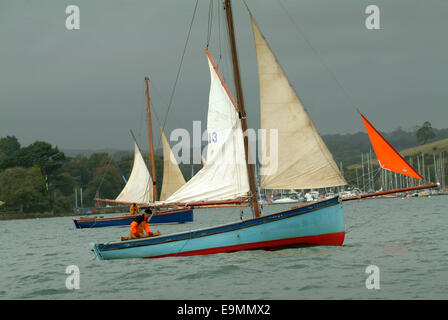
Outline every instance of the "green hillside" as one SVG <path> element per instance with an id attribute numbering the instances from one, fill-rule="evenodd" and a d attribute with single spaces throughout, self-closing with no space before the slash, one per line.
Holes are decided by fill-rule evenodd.
<path id="1" fill-rule="evenodd" d="M 416 170 L 425 178 L 425 182 L 441 182 L 444 186 L 448 180 L 448 138 L 421 145 L 404 149 L 398 151 L 412 167 Z M 368 153 L 364 153 L 364 164 L 358 163 L 352 164 L 344 168 L 344 176 L 351 187 L 362 187 L 362 181 L 367 182 L 369 177 L 373 177 L 375 189 L 381 188 L 382 184 L 381 169 L 374 153 L 372 150 L 372 154 L 371 174 L 369 171 L 367 161 Z M 404 188 L 404 180 L 401 180 Z"/>
<path id="2" fill-rule="evenodd" d="M 425 154 L 434 154 L 432 153 L 438 154 L 442 152 L 447 152 L 447 157 L 448 155 L 448 138 L 419 146 L 414 147 L 405 149 L 400 151 L 400 154 L 404 157 L 414 156 L 418 154 L 424 153 Z"/>

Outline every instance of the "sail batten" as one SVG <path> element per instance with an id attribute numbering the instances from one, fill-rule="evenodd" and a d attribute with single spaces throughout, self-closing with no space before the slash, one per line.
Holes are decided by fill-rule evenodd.
<path id="1" fill-rule="evenodd" d="M 362 119 L 370 140 L 376 155 L 379 163 L 382 168 L 389 170 L 393 172 L 418 179 L 423 180 L 423 177 L 400 155 L 382 136 L 364 116 L 360 113 Z"/>
<path id="2" fill-rule="evenodd" d="M 298 97 L 251 15 L 250 15 L 254 37 L 257 59 L 260 90 L 260 108 L 261 128 L 266 130 L 266 135 L 262 137 L 261 147 L 262 151 L 261 184 L 262 189 L 305 189 L 331 187 L 345 185 L 346 181 L 341 174 L 333 158 L 311 120 L 301 101 Z M 278 141 L 270 141 L 270 133 L 273 129 L 278 133 L 273 137 Z"/>
<path id="3" fill-rule="evenodd" d="M 125 186 L 115 200 L 116 202 L 131 203 L 151 203 L 153 198 L 152 178 L 149 172 L 136 142 L 134 140 L 134 160 L 132 170 L 129 178 Z"/>

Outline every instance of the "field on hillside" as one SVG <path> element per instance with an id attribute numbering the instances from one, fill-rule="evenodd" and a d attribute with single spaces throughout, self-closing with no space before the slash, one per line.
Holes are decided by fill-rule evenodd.
<path id="1" fill-rule="evenodd" d="M 411 156 L 422 153 L 429 154 L 427 153 L 432 154 L 433 152 L 437 154 L 443 151 L 447 152 L 448 150 L 448 139 L 445 139 L 441 140 L 419 146 L 406 149 L 400 151 L 400 155 L 407 157 L 407 156 Z"/>

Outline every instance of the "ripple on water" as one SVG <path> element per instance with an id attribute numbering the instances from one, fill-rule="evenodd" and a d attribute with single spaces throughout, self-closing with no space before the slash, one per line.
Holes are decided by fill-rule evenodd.
<path id="1" fill-rule="evenodd" d="M 237 299 L 421 299 L 445 299 L 448 295 L 448 287 L 443 285 L 448 277 L 448 265 L 441 262 L 448 260 L 448 240 L 445 229 L 448 222 L 448 215 L 444 214 L 448 205 L 448 197 L 432 197 L 429 202 L 416 198 L 411 200 L 385 199 L 362 201 L 353 205 L 344 205 L 344 215 L 347 232 L 343 247 L 321 247 L 297 248 L 274 251 L 246 251 L 205 256 L 101 261 L 96 261 L 87 243 L 112 241 L 125 231 L 119 228 L 106 228 L 94 230 L 76 230 L 70 218 L 57 218 L 33 220 L 34 231 L 27 240 L 11 242 L 11 237 L 19 236 L 28 225 L 30 221 L 1 222 L 0 241 L 5 244 L 1 249 L 1 253 L 0 266 L 1 297 L 7 299 L 15 298 L 34 299 Z M 224 211 L 203 209 L 192 224 L 184 225 L 160 226 L 161 231 L 167 233 L 227 222 L 224 213 L 232 213 L 231 209 Z M 381 290 L 374 291 L 365 289 L 366 267 L 373 264 L 380 268 Z M 68 265 L 77 265 L 80 269 L 81 290 L 66 290 L 65 283 L 67 275 L 65 271 Z"/>
<path id="2" fill-rule="evenodd" d="M 66 294 L 68 290 L 66 288 L 64 289 L 53 289 L 49 288 L 51 289 L 45 289 L 34 291 L 31 292 L 21 297 L 23 299 L 45 299 L 50 298 L 57 295 Z"/>

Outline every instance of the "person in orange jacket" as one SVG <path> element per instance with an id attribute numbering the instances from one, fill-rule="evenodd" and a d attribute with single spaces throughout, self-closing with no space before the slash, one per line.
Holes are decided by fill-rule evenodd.
<path id="1" fill-rule="evenodd" d="M 130 208 L 130 210 L 129 214 L 131 215 L 138 214 L 139 212 L 139 210 L 136 204 L 137 203 L 133 203 Z"/>
<path id="2" fill-rule="evenodd" d="M 143 215 L 139 215 L 135 218 L 133 220 L 130 226 L 130 236 L 128 237 L 121 237 L 121 241 L 139 238 L 143 238 L 160 235 L 160 231 L 154 232 L 156 233 L 151 232 L 149 225 L 148 220 L 152 215 L 152 211 L 150 209 L 146 209 Z"/>

